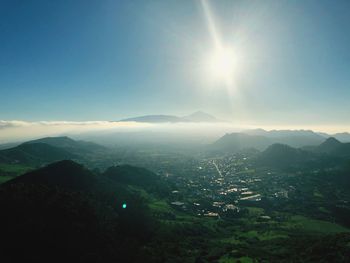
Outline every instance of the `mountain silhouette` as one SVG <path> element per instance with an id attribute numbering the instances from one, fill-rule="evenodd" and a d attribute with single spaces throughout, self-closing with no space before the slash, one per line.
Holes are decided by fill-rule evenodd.
<path id="1" fill-rule="evenodd" d="M 182 120 L 181 118 L 176 116 L 170 115 L 146 115 L 144 116 L 134 117 L 121 120 L 122 122 L 126 122 L 130 121 L 135 122 L 156 123 L 165 123 L 169 122 L 172 123 L 177 122 L 181 122 Z"/>
<path id="2" fill-rule="evenodd" d="M 148 115 L 130 118 L 119 120 L 123 122 L 130 121 L 136 122 L 155 123 L 169 123 L 190 122 L 218 122 L 219 120 L 215 118 L 215 117 L 211 115 L 201 111 L 197 111 L 189 115 L 181 117 L 173 115 Z"/>
<path id="3" fill-rule="evenodd" d="M 302 148 L 311 152 L 327 154 L 331 156 L 335 156 L 345 158 L 350 158 L 350 143 L 343 143 L 333 137 L 327 138 L 324 142 L 317 146 L 310 146 L 304 147 Z"/>
<path id="4" fill-rule="evenodd" d="M 85 168 L 81 165 L 73 161 L 69 160 L 64 160 L 50 164 L 47 166 L 34 171 L 29 172 L 21 176 L 15 178 L 6 183 L 11 184 L 39 184 L 53 187 L 57 187 L 79 191 L 84 190 L 90 191 L 95 189 L 98 183 L 98 179 L 92 172 Z"/>
<path id="5" fill-rule="evenodd" d="M 273 167 L 284 168 L 302 165 L 312 160 L 316 157 L 312 153 L 299 149 L 294 148 L 287 145 L 281 144 L 274 144 L 270 146 L 258 156 L 256 161 L 260 165 Z"/>
<path id="6" fill-rule="evenodd" d="M 329 153 L 334 151 L 342 145 L 342 143 L 333 137 L 331 137 L 327 139 L 321 144 L 317 147 L 317 151 L 322 152 L 324 152 Z"/>
<path id="7" fill-rule="evenodd" d="M 135 259 L 147 240 L 153 233 L 156 222 L 151 218 L 147 202 L 149 193 L 143 190 L 142 195 L 136 186 L 129 185 L 126 178 L 135 172 L 128 172 L 134 168 L 130 166 L 125 166 L 118 170 L 118 178 L 124 179 L 113 181 L 106 176 L 94 174 L 83 166 L 70 160 L 64 160 L 25 174 L 0 185 L 0 206 L 1 213 L 0 224 L 7 227 L 1 231 L 0 242 L 4 245 L 0 247 L 0 257 L 2 262 L 82 262 L 141 262 Z M 136 172 L 141 172 L 148 176 L 155 176 L 150 171 L 135 169 Z M 123 208 L 123 203 L 127 203 L 127 209 Z"/>
<path id="8" fill-rule="evenodd" d="M 332 137 L 333 137 L 340 141 L 341 142 L 346 143 L 350 142 L 350 133 L 346 132 L 342 132 L 344 133 L 337 133 L 332 135 Z"/>

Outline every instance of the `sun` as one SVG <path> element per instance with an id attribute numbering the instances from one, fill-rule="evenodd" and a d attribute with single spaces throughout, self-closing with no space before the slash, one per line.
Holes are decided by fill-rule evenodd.
<path id="1" fill-rule="evenodd" d="M 227 82 L 231 80 L 235 70 L 235 63 L 234 54 L 231 48 L 227 47 L 216 47 L 213 52 L 209 55 L 207 60 L 206 62 L 206 66 L 208 73 L 213 78 L 218 81 L 223 81 Z"/>

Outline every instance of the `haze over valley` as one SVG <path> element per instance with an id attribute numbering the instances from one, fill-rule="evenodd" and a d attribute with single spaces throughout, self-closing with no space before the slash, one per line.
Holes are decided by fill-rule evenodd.
<path id="1" fill-rule="evenodd" d="M 349 262 L 350 253 L 350 2 L 345 0 L 329 1 L 226 0 L 126 1 L 95 0 L 49 1 L 20 1 L 2 0 L 0 7 L 0 263 L 18 262 L 185 263 L 244 263 Z"/>

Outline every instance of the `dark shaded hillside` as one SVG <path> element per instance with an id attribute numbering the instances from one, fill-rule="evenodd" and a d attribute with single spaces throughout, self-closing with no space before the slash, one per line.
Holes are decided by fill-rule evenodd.
<path id="1" fill-rule="evenodd" d="M 104 174 L 104 175 L 115 182 L 126 184 L 129 184 L 139 186 L 148 186 L 152 185 L 156 183 L 160 180 L 160 177 L 146 169 L 138 167 L 136 167 L 128 165 L 123 165 L 119 166 L 116 166 L 108 168 Z"/>
<path id="2" fill-rule="evenodd" d="M 7 262 L 137 262 L 143 246 L 153 234 L 156 223 L 150 216 L 147 200 L 134 189 L 129 189 L 127 182 L 115 182 L 104 176 L 98 176 L 73 161 L 61 161 L 18 177 L 0 186 L 0 203 L 1 211 L 0 224 L 7 227 L 1 231 L 0 242 L 5 245 L 0 246 L 0 262 Z M 121 178 L 126 178 L 122 173 L 133 174 L 127 170 L 134 168 L 129 166 L 118 172 Z M 152 173 L 145 170 L 144 174 L 155 177 Z M 126 208 L 121 207 L 123 203 L 128 204 Z M 143 188 L 142 182 L 138 187 Z"/>
<path id="3" fill-rule="evenodd" d="M 77 157 L 76 155 L 69 152 L 63 149 L 56 147 L 43 143 L 33 143 L 29 144 L 22 144 L 13 148 L 8 149 L 0 151 L 0 162 L 9 163 L 14 163 L 12 164 L 19 163 L 29 165 L 39 165 L 65 159 L 73 159 Z"/>
<path id="4" fill-rule="evenodd" d="M 64 160 L 59 162 L 53 163 L 43 168 L 27 173 L 12 180 L 6 184 L 41 184 L 50 187 L 56 187 L 78 191 L 93 191 L 99 183 L 98 177 L 91 172 L 85 168 L 81 165 L 72 161 Z"/>
<path id="5" fill-rule="evenodd" d="M 317 153 L 325 153 L 329 155 L 345 158 L 350 158 L 350 143 L 342 143 L 333 137 L 330 137 L 321 144 L 317 146 L 314 146 L 304 147 L 304 149 Z"/>
<path id="6" fill-rule="evenodd" d="M 270 146 L 256 158 L 256 164 L 260 166 L 266 166 L 280 168 L 297 168 L 302 169 L 313 168 L 317 169 L 322 168 L 334 168 L 343 166 L 346 161 L 350 159 L 350 144 L 341 143 L 334 138 L 327 138 L 324 142 L 317 146 L 305 146 L 301 148 L 295 148 L 282 144 L 274 144 Z"/>
<path id="7" fill-rule="evenodd" d="M 342 143 L 336 139 L 332 137 L 331 137 L 327 139 L 322 143 L 318 146 L 316 146 L 317 152 L 319 152 L 330 153 L 336 151 L 340 146 L 341 148 Z"/>
<path id="8" fill-rule="evenodd" d="M 117 166 L 111 167 L 105 171 L 104 176 L 112 181 L 116 183 L 129 185 L 141 187 L 146 190 L 155 194 L 160 195 L 164 195 L 170 191 L 168 186 L 164 184 L 163 180 L 159 176 L 148 170 L 143 168 L 127 165 Z"/>
<path id="9" fill-rule="evenodd" d="M 282 168 L 293 167 L 300 167 L 306 164 L 311 161 L 316 159 L 315 155 L 309 152 L 294 148 L 287 145 L 281 144 L 274 144 L 269 147 L 257 157 L 256 162 L 258 165 Z"/>

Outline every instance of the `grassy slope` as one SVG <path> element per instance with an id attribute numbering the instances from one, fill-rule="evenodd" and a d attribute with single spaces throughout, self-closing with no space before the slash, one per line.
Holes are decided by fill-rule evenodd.
<path id="1" fill-rule="evenodd" d="M 15 177 L 25 173 L 33 169 L 33 167 L 23 165 L 19 164 L 6 164 L 0 163 L 0 184 L 5 182 Z"/>

